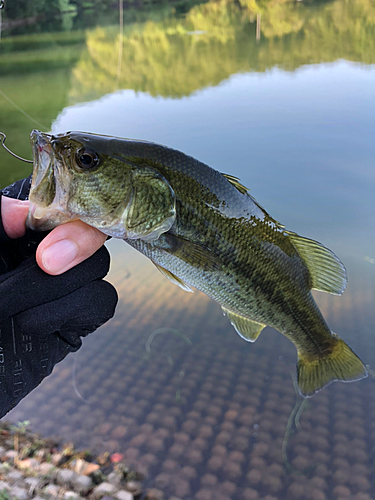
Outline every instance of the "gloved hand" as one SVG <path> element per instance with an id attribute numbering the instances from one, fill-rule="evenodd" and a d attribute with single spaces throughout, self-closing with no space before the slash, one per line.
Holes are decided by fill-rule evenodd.
<path id="1" fill-rule="evenodd" d="M 50 276 L 40 269 L 35 260 L 35 248 L 44 235 L 29 231 L 21 238 L 12 240 L 6 234 L 2 226 L 0 212 L 0 417 L 9 411 L 47 376 L 51 373 L 54 365 L 60 361 L 70 352 L 76 351 L 82 344 L 81 338 L 92 332 L 113 316 L 117 301 L 117 294 L 112 285 L 102 280 L 109 270 L 109 255 L 104 246 L 91 257 L 75 267 L 58 276 Z M 14 193 L 21 193 L 19 184 L 14 187 Z M 12 195 L 11 189 L 7 188 L 7 196 Z"/>

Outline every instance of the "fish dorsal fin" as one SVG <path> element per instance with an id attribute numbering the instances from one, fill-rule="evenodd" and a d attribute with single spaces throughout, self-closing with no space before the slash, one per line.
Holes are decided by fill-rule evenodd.
<path id="1" fill-rule="evenodd" d="M 331 251 L 318 242 L 307 238 L 302 237 L 295 233 L 287 231 L 286 232 L 291 239 L 308 268 L 312 281 L 311 288 L 321 291 L 327 292 L 332 294 L 341 295 L 345 289 L 347 284 L 347 276 L 345 267 L 336 255 Z"/>
<path id="2" fill-rule="evenodd" d="M 274 223 L 279 229 L 283 229 L 286 227 L 271 217 L 267 212 L 254 197 L 250 194 L 250 190 L 243 185 L 240 181 L 240 179 L 234 176 L 227 174 L 221 173 L 227 179 L 229 183 L 233 186 L 242 194 L 247 194 L 254 204 L 262 211 L 263 211 L 269 222 Z"/>
<path id="3" fill-rule="evenodd" d="M 251 342 L 255 342 L 262 330 L 266 325 L 262 324 L 246 318 L 230 311 L 223 307 L 222 308 L 223 312 L 229 319 L 232 325 L 240 336 L 245 340 Z"/>
<path id="4" fill-rule="evenodd" d="M 241 194 L 247 194 L 249 190 L 242 184 L 241 185 L 240 179 L 231 175 L 222 173 L 224 174 L 222 174 Z"/>
<path id="5" fill-rule="evenodd" d="M 158 270 L 167 278 L 173 283 L 179 286 L 184 290 L 188 292 L 193 292 L 193 289 L 187 284 L 186 283 L 171 272 L 162 267 L 154 262 L 155 265 Z"/>

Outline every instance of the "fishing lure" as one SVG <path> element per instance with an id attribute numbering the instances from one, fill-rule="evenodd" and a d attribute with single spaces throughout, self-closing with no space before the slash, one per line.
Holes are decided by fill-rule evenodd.
<path id="1" fill-rule="evenodd" d="M 21 157 L 12 152 L 5 144 L 6 136 L 6 134 L 2 132 L 0 132 L 0 143 L 4 148 L 7 152 L 17 159 L 27 163 L 33 163 L 33 160 L 28 160 Z M 2 0 L 0 0 L 0 8 L 3 8 L 2 5 L 4 6 L 4 3 L 2 3 L 1 4 Z"/>

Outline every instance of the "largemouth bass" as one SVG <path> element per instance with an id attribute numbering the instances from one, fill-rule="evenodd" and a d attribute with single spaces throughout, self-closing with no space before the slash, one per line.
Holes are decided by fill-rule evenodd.
<path id="1" fill-rule="evenodd" d="M 345 268 L 335 254 L 319 243 L 287 230 L 263 209 L 236 177 L 221 173 L 183 153 L 154 143 L 77 132 L 55 135 L 45 134 L 34 130 L 31 135 L 34 159 L 34 165 L 27 225 L 33 229 L 46 230 L 77 218 L 111 236 L 123 239 L 151 260 L 163 275 L 187 291 L 197 288 L 218 302 L 240 336 L 247 341 L 254 342 L 267 324 L 284 334 L 296 346 L 298 358 L 297 370 L 299 390 L 304 397 L 310 396 L 333 381 L 355 381 L 367 376 L 367 369 L 346 343 L 329 329 L 312 296 L 311 288 L 339 295 L 344 291 L 347 281 Z"/>

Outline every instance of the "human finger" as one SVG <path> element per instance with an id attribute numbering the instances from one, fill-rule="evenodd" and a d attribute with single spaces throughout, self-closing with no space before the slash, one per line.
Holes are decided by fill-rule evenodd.
<path id="1" fill-rule="evenodd" d="M 78 264 L 92 255 L 104 244 L 107 236 L 96 229 L 86 224 L 79 220 L 75 220 L 61 225 L 52 230 L 43 240 L 38 246 L 36 254 L 36 259 L 39 266 L 47 273 L 53 275 L 59 275 Z"/>

